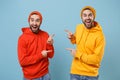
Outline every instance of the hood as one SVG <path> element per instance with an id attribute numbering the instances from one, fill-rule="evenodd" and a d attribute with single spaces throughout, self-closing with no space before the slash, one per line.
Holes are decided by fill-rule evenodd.
<path id="1" fill-rule="evenodd" d="M 32 33 L 32 32 L 29 27 L 26 27 L 21 29 L 23 33 Z"/>
<path id="2" fill-rule="evenodd" d="M 90 29 L 88 29 L 85 27 L 83 28 L 87 29 L 85 30 L 91 32 L 102 31 L 102 29 L 100 25 L 101 24 L 97 24 L 99 23 L 95 21 L 94 24 L 95 22 L 95 26 Z M 83 23 L 83 25 L 84 25 L 84 24 Z"/>
<path id="3" fill-rule="evenodd" d="M 29 27 L 25 27 L 21 29 L 24 35 L 25 34 L 30 34 L 35 35 L 33 34 L 37 35 L 42 33 L 40 32 L 43 32 L 40 28 L 39 31 L 37 34 L 33 33 Z"/>

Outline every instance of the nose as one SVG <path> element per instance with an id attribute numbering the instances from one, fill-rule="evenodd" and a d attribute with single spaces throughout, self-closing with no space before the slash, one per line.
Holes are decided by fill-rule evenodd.
<path id="1" fill-rule="evenodd" d="M 90 19 L 90 16 L 86 16 L 86 19 Z"/>
<path id="2" fill-rule="evenodd" d="M 36 21 L 34 21 L 33 24 L 36 25 Z"/>

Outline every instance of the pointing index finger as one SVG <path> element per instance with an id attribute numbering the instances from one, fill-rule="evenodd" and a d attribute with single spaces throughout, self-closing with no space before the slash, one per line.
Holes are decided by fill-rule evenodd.
<path id="1" fill-rule="evenodd" d="M 45 52 L 49 53 L 47 52 L 52 52 L 52 50 L 48 50 Z"/>
<path id="2" fill-rule="evenodd" d="M 64 30 L 65 32 L 70 33 L 70 31 L 68 30 Z"/>
<path id="3" fill-rule="evenodd" d="M 66 30 L 64 31 L 68 33 L 66 34 L 72 34 L 72 32 L 68 30 Z"/>
<path id="4" fill-rule="evenodd" d="M 74 49 L 70 48 L 66 48 L 66 50 L 72 51 Z"/>

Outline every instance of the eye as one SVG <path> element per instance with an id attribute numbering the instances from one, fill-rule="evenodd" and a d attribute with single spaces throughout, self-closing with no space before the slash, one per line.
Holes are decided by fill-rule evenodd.
<path id="1" fill-rule="evenodd" d="M 32 23 L 34 20 L 33 18 L 30 19 Z"/>
<path id="2" fill-rule="evenodd" d="M 94 14 L 90 13 L 89 16 L 92 17 L 93 15 Z"/>
<path id="3" fill-rule="evenodd" d="M 83 17 L 86 17 L 88 15 L 84 14 L 83 13 Z"/>
<path id="4" fill-rule="evenodd" d="M 40 22 L 40 19 L 37 19 L 36 22 Z"/>

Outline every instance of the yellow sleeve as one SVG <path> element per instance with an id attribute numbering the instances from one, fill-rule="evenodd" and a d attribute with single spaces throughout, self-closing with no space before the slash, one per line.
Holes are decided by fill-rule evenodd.
<path id="1" fill-rule="evenodd" d="M 80 58 L 84 63 L 89 64 L 95 65 L 93 64 L 99 64 L 101 61 L 104 54 L 105 40 L 103 38 L 101 41 L 100 39 L 94 51 L 93 50 L 93 54 L 92 55 L 84 54 L 83 52 Z"/>

